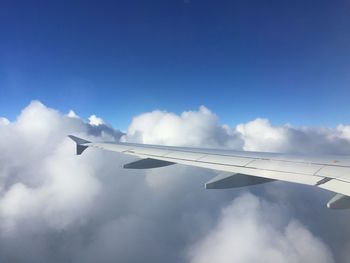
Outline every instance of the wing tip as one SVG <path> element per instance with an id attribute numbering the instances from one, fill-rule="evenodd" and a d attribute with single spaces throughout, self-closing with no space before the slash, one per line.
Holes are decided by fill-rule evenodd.
<path id="1" fill-rule="evenodd" d="M 88 146 L 82 144 L 90 143 L 90 141 L 77 137 L 73 135 L 68 135 L 69 138 L 73 140 L 76 144 L 76 155 L 81 155 L 84 151 L 84 150 L 88 148 Z"/>

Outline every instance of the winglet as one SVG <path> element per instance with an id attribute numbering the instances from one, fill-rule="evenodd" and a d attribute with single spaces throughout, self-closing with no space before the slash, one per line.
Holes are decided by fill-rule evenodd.
<path id="1" fill-rule="evenodd" d="M 90 141 L 85 140 L 81 138 L 71 135 L 68 135 L 68 137 L 72 139 L 76 144 L 76 153 L 77 155 L 81 155 L 83 151 L 87 148 L 89 147 L 82 144 L 90 143 Z"/>

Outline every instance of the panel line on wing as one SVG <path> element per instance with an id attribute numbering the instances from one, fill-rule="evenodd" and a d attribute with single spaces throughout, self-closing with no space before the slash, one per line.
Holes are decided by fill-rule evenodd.
<path id="1" fill-rule="evenodd" d="M 250 168 L 247 166 L 249 165 L 255 161 L 257 160 L 255 159 L 253 159 L 247 163 L 244 167 Z"/>
<path id="2" fill-rule="evenodd" d="M 195 160 L 197 163 L 199 161 L 200 163 L 200 160 L 209 156 L 209 154 L 205 154 L 207 155 L 202 156 Z"/>
<path id="3" fill-rule="evenodd" d="M 272 169 L 260 168 L 252 167 L 248 167 L 240 165 L 224 164 L 216 162 L 212 162 L 200 161 L 193 160 L 181 158 L 168 156 L 165 156 L 161 158 L 183 161 L 201 163 L 210 164 L 222 166 L 228 166 L 233 167 L 250 169 L 255 170 L 259 170 L 273 172 L 279 172 L 289 174 L 297 174 L 301 175 L 312 176 L 316 177 L 323 178 L 322 176 L 312 174 L 297 172 L 285 171 Z M 153 156 L 155 155 L 143 154 L 141 155 L 146 156 Z"/>
<path id="4" fill-rule="evenodd" d="M 186 150 L 181 150 L 183 151 L 177 150 L 172 150 L 174 151 L 170 151 L 164 155 L 162 156 L 164 157 L 169 154 L 172 153 L 186 153 L 199 154 L 203 154 L 209 156 L 221 156 L 239 158 L 251 159 L 254 158 L 254 160 L 258 160 L 275 161 L 290 163 L 309 164 L 316 165 L 326 165 L 324 164 L 325 163 L 315 162 L 306 161 L 294 160 L 287 160 L 279 158 L 273 157 L 269 158 L 263 157 L 256 157 L 248 156 L 233 154 L 221 154 L 217 153 L 201 152 Z M 326 164 L 328 166 L 335 167 L 339 167 L 350 168 L 350 166 L 348 165 L 343 165 L 328 163 Z M 153 156 L 157 156 L 159 155 L 155 155 Z M 158 149 L 155 147 L 154 147 L 154 148 Z M 162 148 L 157 148 L 160 149 Z M 203 158 L 205 157 L 204 155 Z"/>
<path id="5" fill-rule="evenodd" d="M 134 149 L 130 149 L 126 150 L 120 152 L 122 153 L 136 153 L 132 150 Z"/>

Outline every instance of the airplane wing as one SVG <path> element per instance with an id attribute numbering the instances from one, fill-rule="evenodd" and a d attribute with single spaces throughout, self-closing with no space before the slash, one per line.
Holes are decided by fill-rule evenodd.
<path id="1" fill-rule="evenodd" d="M 350 208 L 350 158 L 345 156 L 311 156 L 258 152 L 237 151 L 218 149 L 209 149 L 186 147 L 163 146 L 132 143 L 98 142 L 92 142 L 70 135 L 68 136 L 77 143 L 77 154 L 80 155 L 86 148 L 91 147 L 118 152 L 139 157 L 141 159 L 131 163 L 124 165 L 124 168 L 133 169 L 144 169 L 162 167 L 175 164 L 181 164 L 217 170 L 223 172 L 205 184 L 207 189 L 217 189 L 247 186 L 277 180 L 315 186 L 338 193 L 327 203 L 327 207 L 337 209 Z"/>

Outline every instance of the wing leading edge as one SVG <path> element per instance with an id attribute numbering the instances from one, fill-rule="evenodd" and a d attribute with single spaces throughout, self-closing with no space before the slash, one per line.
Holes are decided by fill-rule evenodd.
<path id="1" fill-rule="evenodd" d="M 161 167 L 177 163 L 187 165 L 217 170 L 226 173 L 227 175 L 220 175 L 217 181 L 214 179 L 208 182 L 208 188 L 215 188 L 214 186 L 221 186 L 216 188 L 226 188 L 237 187 L 262 183 L 273 180 L 278 180 L 315 186 L 332 191 L 338 194 L 326 205 L 331 208 L 350 208 L 350 158 L 341 156 L 326 156 L 320 157 L 297 155 L 290 155 L 274 153 L 266 153 L 209 149 L 139 144 L 132 143 L 92 142 L 70 135 L 68 136 L 77 143 L 77 154 L 80 155 L 85 149 L 89 147 L 118 152 L 139 157 L 141 160 L 125 165 L 124 168 L 139 169 L 144 169 Z M 253 176 L 254 178 L 247 180 L 243 176 Z"/>

